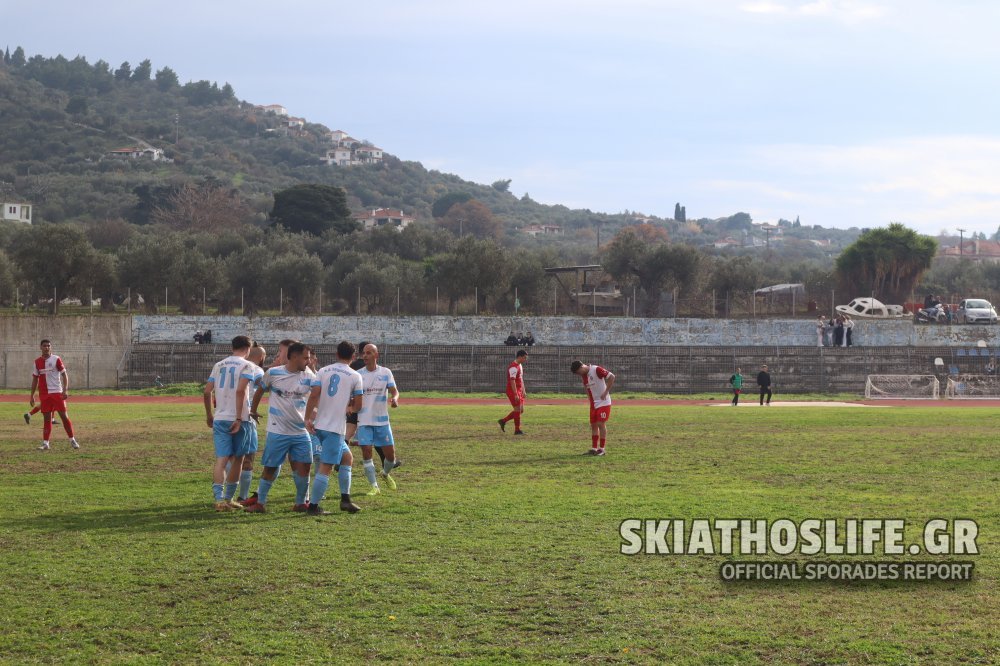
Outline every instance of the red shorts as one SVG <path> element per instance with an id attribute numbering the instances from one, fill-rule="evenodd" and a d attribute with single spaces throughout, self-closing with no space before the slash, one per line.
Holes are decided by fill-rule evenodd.
<path id="1" fill-rule="evenodd" d="M 611 411 L 611 405 L 593 408 L 592 407 L 590 414 L 590 424 L 607 422 L 609 420 Z"/>
<path id="2" fill-rule="evenodd" d="M 516 395 L 509 393 L 507 393 L 508 400 L 514 408 L 519 405 L 523 406 L 525 402 L 525 396 L 521 395 Z"/>
<path id="3" fill-rule="evenodd" d="M 42 413 L 61 412 L 66 412 L 66 404 L 62 394 L 49 394 L 41 397 L 40 405 Z"/>

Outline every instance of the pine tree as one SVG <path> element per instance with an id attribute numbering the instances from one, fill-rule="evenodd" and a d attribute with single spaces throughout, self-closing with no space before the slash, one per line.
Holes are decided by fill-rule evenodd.
<path id="1" fill-rule="evenodd" d="M 675 209 L 673 219 L 676 221 L 681 221 L 681 206 L 678 201 L 675 205 Z"/>

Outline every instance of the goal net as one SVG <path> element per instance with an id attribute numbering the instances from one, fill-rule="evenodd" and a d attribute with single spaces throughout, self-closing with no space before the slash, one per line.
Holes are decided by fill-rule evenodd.
<path id="1" fill-rule="evenodd" d="M 865 393 L 865 399 L 940 399 L 940 381 L 933 375 L 869 375 L 866 382 Z"/>
<path id="2" fill-rule="evenodd" d="M 947 382 L 945 397 L 951 399 L 1000 399 L 1000 378 L 994 376 L 974 375 L 961 375 L 956 377 L 950 377 Z"/>

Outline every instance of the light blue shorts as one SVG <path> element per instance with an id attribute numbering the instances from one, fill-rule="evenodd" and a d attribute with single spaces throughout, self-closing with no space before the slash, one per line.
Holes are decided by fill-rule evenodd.
<path id="1" fill-rule="evenodd" d="M 332 465 L 340 465 L 345 453 L 350 452 L 342 434 L 321 430 L 316 430 L 321 442 L 321 451 L 319 457 L 320 462 Z"/>
<path id="2" fill-rule="evenodd" d="M 381 425 L 377 426 L 359 426 L 357 432 L 357 439 L 360 446 L 374 446 L 378 448 L 389 446 L 394 446 L 394 441 L 392 431 L 390 425 Z"/>
<path id="3" fill-rule="evenodd" d="M 248 452 L 248 454 L 254 454 L 258 451 L 259 447 L 259 437 L 256 423 L 251 421 L 250 424 L 251 425 L 250 432 L 250 442 Z"/>
<path id="4" fill-rule="evenodd" d="M 261 460 L 263 466 L 275 468 L 280 467 L 287 456 L 292 462 L 312 463 L 312 445 L 308 434 L 294 435 L 285 435 L 268 432 L 264 451 Z"/>
<path id="5" fill-rule="evenodd" d="M 234 421 L 214 420 L 213 425 L 213 438 L 216 457 L 244 456 L 248 452 L 250 441 L 250 430 L 253 425 L 246 421 L 242 422 L 240 430 L 235 434 L 228 432 Z"/>

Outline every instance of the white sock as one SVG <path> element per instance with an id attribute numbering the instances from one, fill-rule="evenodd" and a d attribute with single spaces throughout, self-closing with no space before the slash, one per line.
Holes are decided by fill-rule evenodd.
<path id="1" fill-rule="evenodd" d="M 383 461 L 383 473 L 387 475 L 394 469 L 395 465 L 395 461 L 387 459 Z"/>
<path id="2" fill-rule="evenodd" d="M 376 487 L 378 486 L 376 478 L 376 470 L 373 460 L 363 460 L 364 471 L 367 479 L 371 486 Z"/>

